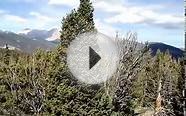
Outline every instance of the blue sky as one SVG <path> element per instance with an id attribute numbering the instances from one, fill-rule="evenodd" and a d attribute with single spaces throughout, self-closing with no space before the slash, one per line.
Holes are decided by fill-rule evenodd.
<path id="1" fill-rule="evenodd" d="M 95 9 L 94 16 L 95 23 L 98 30 L 103 33 L 110 36 L 115 36 L 117 30 L 122 38 L 129 31 L 136 32 L 138 36 L 138 40 L 143 42 L 147 41 L 152 42 L 163 42 L 180 48 L 184 46 L 184 31 L 183 0 L 92 0 Z M 43 29 L 60 28 L 61 24 L 61 19 L 74 8 L 78 8 L 79 0 L 5 0 L 0 2 L 0 29 L 3 30 L 17 32 L 25 28 L 38 29 Z"/>

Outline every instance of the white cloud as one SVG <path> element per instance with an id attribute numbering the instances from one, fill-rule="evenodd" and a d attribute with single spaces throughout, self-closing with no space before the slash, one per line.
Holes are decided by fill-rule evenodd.
<path id="1" fill-rule="evenodd" d="M 112 16 L 104 19 L 105 22 L 113 24 L 114 23 L 121 23 L 126 24 L 126 23 L 130 24 L 134 24 L 138 23 L 143 24 L 151 24 L 158 25 L 163 27 L 167 24 L 171 24 L 176 25 L 177 23 L 179 27 L 184 21 L 184 20 L 183 16 L 175 16 L 174 14 L 162 13 L 160 11 L 158 12 L 153 6 L 153 8 L 141 6 L 137 6 L 125 5 L 121 3 L 122 4 L 116 3 L 116 4 L 104 1 L 94 2 L 95 9 L 103 11 L 106 13 L 112 13 Z"/>
<path id="2" fill-rule="evenodd" d="M 0 9 L 0 14 L 4 14 L 5 12 L 5 11 Z"/>
<path id="3" fill-rule="evenodd" d="M 73 7 L 77 7 L 79 4 L 79 0 L 49 0 L 48 4 L 53 5 L 63 5 Z"/>
<path id="4" fill-rule="evenodd" d="M 20 16 L 15 15 L 11 14 L 8 13 L 10 12 L 3 10 L 0 9 L 0 17 L 2 17 L 1 20 L 4 20 L 18 23 L 20 24 L 27 23 L 28 20 L 27 19 Z"/>
<path id="5" fill-rule="evenodd" d="M 35 12 L 30 12 L 30 15 L 35 16 L 33 17 L 37 17 L 35 18 L 37 19 L 45 22 L 53 20 L 50 18 L 50 17 L 39 14 L 41 13 Z"/>
<path id="6" fill-rule="evenodd" d="M 114 37 L 116 35 L 116 31 L 117 31 L 121 30 L 109 24 L 103 22 L 99 19 L 95 19 L 95 25 L 99 32 L 100 32 L 107 35 Z"/>
<path id="7" fill-rule="evenodd" d="M 29 14 L 34 17 L 29 21 L 31 22 L 34 27 L 35 25 L 35 28 L 41 28 L 45 27 L 48 23 L 52 21 L 52 18 L 44 15 L 39 14 L 41 13 L 35 12 L 30 12 Z"/>
<path id="8" fill-rule="evenodd" d="M 4 14 L 3 17 L 6 21 L 7 20 L 18 23 L 23 24 L 21 23 L 26 23 L 27 21 L 28 20 L 19 16 L 7 14 Z"/>
<path id="9" fill-rule="evenodd" d="M 114 13 L 123 12 L 121 11 L 126 9 L 121 5 L 114 3 L 111 4 L 111 2 L 105 1 L 101 0 L 103 1 L 96 2 L 98 1 L 92 3 L 95 3 L 93 4 L 95 8 L 96 9 L 97 9 L 110 13 Z"/>

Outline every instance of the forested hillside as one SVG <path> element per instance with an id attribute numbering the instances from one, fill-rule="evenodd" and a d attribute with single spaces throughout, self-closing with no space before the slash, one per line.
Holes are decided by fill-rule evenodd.
<path id="1" fill-rule="evenodd" d="M 135 34 L 129 33 L 126 38 L 121 39 L 120 41 L 116 41 L 119 48 L 119 65 L 117 70 L 112 77 L 107 82 L 95 85 L 89 85 L 78 81 L 70 72 L 66 63 L 67 49 L 70 43 L 76 36 L 85 32 L 96 31 L 96 27 L 94 26 L 93 15 L 94 10 L 90 1 L 91 0 L 80 0 L 80 5 L 76 10 L 72 10 L 62 21 L 61 32 L 61 44 L 56 48 L 51 51 L 38 50 L 31 55 L 29 55 L 7 49 L 0 49 L 0 115 L 15 116 L 23 116 L 27 115 L 42 116 L 133 116 L 137 115 L 152 116 L 183 116 L 182 105 L 182 88 L 183 90 L 182 69 L 180 59 L 175 60 L 170 56 L 168 52 L 164 53 L 159 52 L 158 50 L 156 56 L 151 56 L 148 44 L 140 49 L 137 46 L 137 37 Z"/>

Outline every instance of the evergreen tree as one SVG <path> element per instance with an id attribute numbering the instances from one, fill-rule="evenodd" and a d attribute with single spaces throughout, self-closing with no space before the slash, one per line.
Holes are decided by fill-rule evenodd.
<path id="1" fill-rule="evenodd" d="M 5 64 L 9 65 L 7 64 L 9 64 L 10 55 L 10 51 L 7 43 L 5 46 L 5 48 L 4 59 L 3 59 Z"/>
<path id="2" fill-rule="evenodd" d="M 79 30 L 81 34 L 82 33 L 91 31 L 95 30 L 94 22 L 93 17 L 93 11 L 94 11 L 93 7 L 91 2 L 90 4 L 90 0 L 80 0 L 80 5 L 77 11 L 77 12 L 79 16 L 78 18 L 79 18 L 78 22 L 79 26 Z"/>
<path id="3" fill-rule="evenodd" d="M 80 5 L 77 10 L 72 10 L 70 14 L 69 14 L 62 20 L 61 35 L 61 45 L 58 49 L 60 56 L 62 59 L 62 67 L 59 68 L 58 71 L 49 78 L 50 82 L 48 89 L 47 88 L 48 92 L 46 103 L 46 112 L 48 112 L 48 114 L 59 115 L 88 115 L 88 113 L 95 105 L 94 101 L 93 99 L 97 92 L 97 89 L 96 89 L 90 85 L 83 84 L 79 82 L 73 77 L 68 68 L 66 62 L 66 50 L 71 41 L 77 36 L 82 33 L 91 31 L 95 29 L 94 25 L 93 16 L 93 9 L 92 5 L 89 0 L 80 0 Z"/>
<path id="4" fill-rule="evenodd" d="M 176 61 L 172 59 L 172 58 L 167 51 L 167 53 L 163 53 L 157 52 L 156 56 L 155 57 L 149 56 L 147 61 L 144 66 L 144 67 L 140 73 L 139 72 L 138 77 L 134 82 L 132 91 L 134 91 L 133 95 L 134 99 L 137 99 L 138 103 L 138 107 L 150 107 L 155 108 L 156 112 L 156 115 L 161 115 L 162 113 L 166 115 L 178 115 L 180 114 L 178 110 L 180 106 L 180 102 L 179 97 L 181 96 L 179 92 L 178 84 L 179 86 L 178 80 L 181 75 L 181 69 L 180 65 Z"/>
<path id="5" fill-rule="evenodd" d="M 76 36 L 85 32 L 87 32 L 95 30 L 95 28 L 93 18 L 93 12 L 94 10 L 91 2 L 89 1 L 91 0 L 80 0 L 80 4 L 78 10 L 77 8 L 77 12 L 75 9 L 71 11 L 71 13 L 66 16 L 62 21 L 61 34 L 61 44 L 63 47 L 67 47 L 73 39 L 75 39 Z"/>

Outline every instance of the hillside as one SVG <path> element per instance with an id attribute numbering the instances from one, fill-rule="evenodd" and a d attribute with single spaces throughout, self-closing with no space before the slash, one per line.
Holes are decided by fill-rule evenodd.
<path id="1" fill-rule="evenodd" d="M 162 43 L 150 43 L 149 46 L 152 52 L 152 55 L 155 56 L 158 49 L 161 51 L 159 52 L 166 52 L 168 49 L 169 52 L 172 56 L 173 57 L 177 59 L 181 57 L 183 57 L 183 50 L 180 49 L 173 46 Z"/>
<path id="2" fill-rule="evenodd" d="M 41 40 L 54 41 L 58 40 L 60 38 L 60 34 L 58 29 L 57 28 L 49 29 L 51 30 L 46 30 L 32 29 L 27 28 L 23 30 L 19 31 L 21 32 L 16 33 L 25 37 L 32 38 L 37 40 Z"/>
<path id="3" fill-rule="evenodd" d="M 13 47 L 14 47 L 19 50 L 30 53 L 37 49 L 37 48 L 46 49 L 44 50 L 49 50 L 55 47 L 57 45 L 53 43 L 43 39 L 39 39 L 31 38 L 11 32 L 4 31 L 0 31 L 0 46 L 1 48 L 7 44 Z"/>
<path id="4" fill-rule="evenodd" d="M 13 49 L 15 49 L 29 53 L 30 53 L 39 48 L 46 50 L 49 50 L 53 48 L 59 43 L 60 43 L 59 38 L 59 32 L 56 28 L 49 30 L 38 30 L 34 29 L 34 30 L 29 29 L 25 29 L 21 31 L 16 34 L 16 33 L 4 31 L 0 31 L 0 48 L 2 48 L 7 44 Z M 167 44 L 154 42 L 155 43 L 149 43 L 149 46 L 152 52 L 153 57 L 156 53 L 158 49 L 162 52 L 166 52 L 168 50 L 173 57 L 177 59 L 183 56 L 183 50 Z M 139 47 L 143 45 L 139 43 Z"/>

